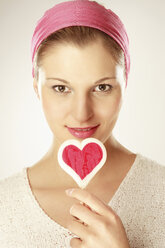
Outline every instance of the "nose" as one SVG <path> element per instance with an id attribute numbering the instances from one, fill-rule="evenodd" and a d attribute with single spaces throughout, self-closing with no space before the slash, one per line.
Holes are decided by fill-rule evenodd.
<path id="1" fill-rule="evenodd" d="M 71 110 L 72 116 L 77 123 L 84 123 L 90 120 L 92 117 L 94 113 L 93 112 L 93 106 L 91 98 L 90 99 L 89 95 L 80 94 L 76 96 L 75 96 L 72 103 L 72 107 Z"/>

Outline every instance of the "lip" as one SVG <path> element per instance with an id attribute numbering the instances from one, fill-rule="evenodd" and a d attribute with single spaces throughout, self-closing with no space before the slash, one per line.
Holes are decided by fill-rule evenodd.
<path id="1" fill-rule="evenodd" d="M 97 126 L 91 127 L 87 127 L 81 128 L 77 127 L 75 128 L 71 128 L 67 127 L 68 131 L 74 136 L 78 138 L 87 138 L 93 135 L 96 131 L 99 126 L 98 124 Z M 89 128 L 87 129 L 91 128 L 90 129 L 89 131 L 78 131 L 75 129 L 83 129 L 81 130 L 85 129 Z"/>

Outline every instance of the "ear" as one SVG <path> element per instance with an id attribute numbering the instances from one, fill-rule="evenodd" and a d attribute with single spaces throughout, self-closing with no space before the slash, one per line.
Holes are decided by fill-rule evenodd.
<path id="1" fill-rule="evenodd" d="M 38 83 L 36 79 L 34 77 L 33 83 L 33 87 L 36 94 L 39 100 L 40 100 L 39 92 L 38 87 Z"/>

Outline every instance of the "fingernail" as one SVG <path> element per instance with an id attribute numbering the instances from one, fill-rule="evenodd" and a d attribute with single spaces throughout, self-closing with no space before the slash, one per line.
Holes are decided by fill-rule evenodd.
<path id="1" fill-rule="evenodd" d="M 74 189 L 75 188 L 73 188 L 65 190 L 66 194 L 70 196 L 72 193 Z"/>

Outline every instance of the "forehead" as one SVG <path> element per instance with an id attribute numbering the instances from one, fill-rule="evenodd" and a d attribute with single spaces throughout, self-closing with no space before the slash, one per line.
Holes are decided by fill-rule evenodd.
<path id="1" fill-rule="evenodd" d="M 50 73 L 53 71 L 56 72 L 63 71 L 74 71 L 74 73 L 79 72 L 85 73 L 86 72 L 92 71 L 96 72 L 96 70 L 103 71 L 109 70 L 113 70 L 115 66 L 115 62 L 112 55 L 111 54 L 103 45 L 98 39 L 97 41 L 89 43 L 89 44 L 83 47 L 79 47 L 74 45 L 74 44 L 69 43 L 59 44 L 50 48 L 45 55 L 42 60 L 42 65 L 45 70 L 46 71 Z"/>

